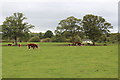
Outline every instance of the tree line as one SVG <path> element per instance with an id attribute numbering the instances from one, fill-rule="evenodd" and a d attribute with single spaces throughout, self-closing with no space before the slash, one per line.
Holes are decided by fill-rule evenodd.
<path id="1" fill-rule="evenodd" d="M 120 34 L 118 33 L 110 33 L 110 29 L 111 29 L 114 27 L 110 24 L 112 23 L 107 22 L 103 17 L 94 15 L 92 14 L 88 14 L 82 17 L 84 18 L 80 19 L 76 18 L 73 16 L 71 16 L 67 18 L 60 21 L 57 26 L 55 32 L 54 30 L 55 35 L 51 30 L 47 30 L 45 33 L 39 32 L 41 33 L 34 33 L 30 32 L 30 29 L 34 28 L 35 26 L 30 24 L 24 21 L 27 19 L 24 15 L 25 14 L 21 13 L 17 12 L 19 13 L 14 13 L 14 14 L 8 17 L 6 17 L 5 21 L 3 23 L 0 27 L 2 27 L 2 36 L 3 40 L 15 41 L 14 42 L 16 46 L 17 44 L 17 42 L 27 41 L 36 42 L 42 41 L 43 42 L 82 42 L 83 39 L 88 39 L 92 40 L 94 46 L 95 44 L 95 42 L 110 42 L 114 43 L 118 41 L 120 37 Z"/>

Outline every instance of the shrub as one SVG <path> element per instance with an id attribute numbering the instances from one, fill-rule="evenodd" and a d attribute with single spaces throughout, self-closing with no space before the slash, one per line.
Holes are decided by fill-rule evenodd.
<path id="1" fill-rule="evenodd" d="M 28 41 L 33 42 L 39 42 L 40 41 L 39 37 L 35 36 L 37 37 L 33 37 Z"/>
<path id="2" fill-rule="evenodd" d="M 51 38 L 46 38 L 44 39 L 39 40 L 42 42 L 51 42 Z"/>
<path id="3" fill-rule="evenodd" d="M 51 38 L 52 43 L 53 42 L 66 42 L 66 38 L 60 35 L 57 35 Z"/>

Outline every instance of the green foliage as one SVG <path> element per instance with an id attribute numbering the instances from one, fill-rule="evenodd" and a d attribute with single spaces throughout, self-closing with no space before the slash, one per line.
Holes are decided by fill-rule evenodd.
<path id="1" fill-rule="evenodd" d="M 78 19 L 72 16 L 70 17 L 66 18 L 68 19 L 61 20 L 59 24 L 58 25 L 58 26 L 55 31 L 56 35 L 60 35 L 66 37 L 67 38 L 71 37 L 72 38 L 72 42 L 74 42 L 75 39 L 73 38 L 80 33 L 79 32 L 83 31 L 82 30 L 82 29 L 81 25 L 80 27 L 81 19 Z"/>
<path id="2" fill-rule="evenodd" d="M 36 37 L 32 37 L 29 41 L 30 42 L 40 42 L 40 40 L 38 36 L 34 36 Z"/>
<path id="3" fill-rule="evenodd" d="M 77 35 L 75 36 L 74 37 L 74 41 L 77 42 L 82 42 L 81 38 L 79 38 L 81 37 Z"/>
<path id="4" fill-rule="evenodd" d="M 88 35 L 89 39 L 93 40 L 93 45 L 95 42 L 96 41 L 104 34 L 108 34 L 106 33 L 110 32 L 109 29 L 112 28 L 111 24 L 105 21 L 105 19 L 99 16 L 97 16 L 89 14 L 90 15 L 86 15 L 83 17 L 82 24 L 84 31 L 86 34 L 87 37 Z"/>
<path id="5" fill-rule="evenodd" d="M 17 41 L 28 41 L 30 38 L 35 37 L 39 37 L 39 39 L 44 39 L 45 37 L 45 41 L 47 38 L 51 38 L 51 41 L 58 42 L 77 42 L 75 41 L 81 42 L 82 39 L 91 39 L 93 41 L 93 45 L 96 41 L 99 42 L 113 42 L 113 43 L 118 41 L 119 40 L 119 34 L 117 35 L 110 34 L 109 38 L 107 35 L 110 32 L 109 29 L 112 28 L 111 24 L 106 21 L 105 19 L 100 16 L 97 16 L 90 14 L 84 16 L 83 19 L 79 19 L 74 17 L 75 16 L 71 16 L 67 18 L 60 21 L 55 31 L 55 33 L 56 35 L 54 36 L 52 31 L 48 30 L 44 33 L 40 32 L 41 33 L 30 33 L 29 34 L 30 30 L 28 30 L 32 28 L 35 27 L 23 21 L 27 19 L 22 13 L 14 13 L 13 15 L 6 18 L 6 19 L 0 27 L 0 31 L 2 26 L 2 35 L 4 40 L 8 40 L 13 41 L 13 39 L 15 43 L 17 46 Z"/>
<path id="6" fill-rule="evenodd" d="M 53 37 L 53 32 L 49 30 L 45 32 L 44 37 L 45 38 L 49 38 Z"/>
<path id="7" fill-rule="evenodd" d="M 51 38 L 52 43 L 53 42 L 66 42 L 66 38 L 60 35 L 57 35 Z"/>
<path id="8" fill-rule="evenodd" d="M 119 45 L 120 43 L 120 33 L 118 31 L 118 36 L 117 34 Z"/>
<path id="9" fill-rule="evenodd" d="M 106 43 L 107 41 L 107 36 L 106 35 L 102 35 L 98 40 L 98 42 L 102 43 Z"/>
<path id="10" fill-rule="evenodd" d="M 43 39 L 39 40 L 42 42 L 51 42 L 51 38 L 45 38 Z"/>
<path id="11" fill-rule="evenodd" d="M 119 33 L 113 33 L 109 34 L 109 35 L 108 39 L 109 37 L 109 42 L 116 43 L 118 43 L 120 35 L 119 37 Z"/>
<path id="12" fill-rule="evenodd" d="M 71 32 L 69 31 L 64 31 L 61 35 L 68 39 L 69 38 L 72 36 Z"/>
<path id="13" fill-rule="evenodd" d="M 32 33 L 29 33 L 31 37 L 39 36 L 39 33 L 35 33 L 31 32 Z"/>
<path id="14" fill-rule="evenodd" d="M 44 33 L 40 32 L 38 35 L 41 40 L 44 36 Z"/>
<path id="15" fill-rule="evenodd" d="M 17 45 L 17 42 L 18 38 L 23 37 L 21 36 L 25 36 L 26 32 L 27 33 L 31 31 L 29 29 L 34 27 L 34 26 L 23 21 L 26 19 L 28 19 L 22 14 L 24 13 L 14 13 L 13 15 L 6 18 L 6 19 L 1 26 L 2 26 L 3 37 L 9 37 L 10 39 L 14 39 L 15 41 L 15 45 Z"/>
<path id="16" fill-rule="evenodd" d="M 31 37 L 29 33 L 25 33 L 23 37 L 22 35 L 18 40 L 18 41 L 23 42 L 24 41 L 25 42 L 29 41 L 29 40 Z"/>
<path id="17" fill-rule="evenodd" d="M 0 43 L 2 40 L 2 34 L 0 34 Z"/>

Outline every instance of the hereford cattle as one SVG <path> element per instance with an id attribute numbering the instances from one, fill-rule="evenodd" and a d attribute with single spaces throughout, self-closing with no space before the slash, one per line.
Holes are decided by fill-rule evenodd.
<path id="1" fill-rule="evenodd" d="M 21 44 L 18 44 L 19 47 L 21 47 Z"/>
<path id="2" fill-rule="evenodd" d="M 27 43 L 28 49 L 33 48 L 33 49 L 38 48 L 38 45 L 36 44 L 28 44 Z"/>
<path id="3" fill-rule="evenodd" d="M 12 44 L 8 44 L 8 46 L 12 46 Z"/>
<path id="4" fill-rule="evenodd" d="M 74 46 L 78 46 L 76 45 L 81 46 L 81 43 L 79 42 L 73 42 L 72 45 Z"/>

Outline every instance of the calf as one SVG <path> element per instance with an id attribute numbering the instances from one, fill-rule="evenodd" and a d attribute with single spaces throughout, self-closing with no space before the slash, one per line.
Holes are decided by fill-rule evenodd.
<path id="1" fill-rule="evenodd" d="M 33 48 L 38 48 L 38 45 L 36 44 L 27 44 L 28 48 L 28 49 L 32 48 L 35 49 Z"/>

